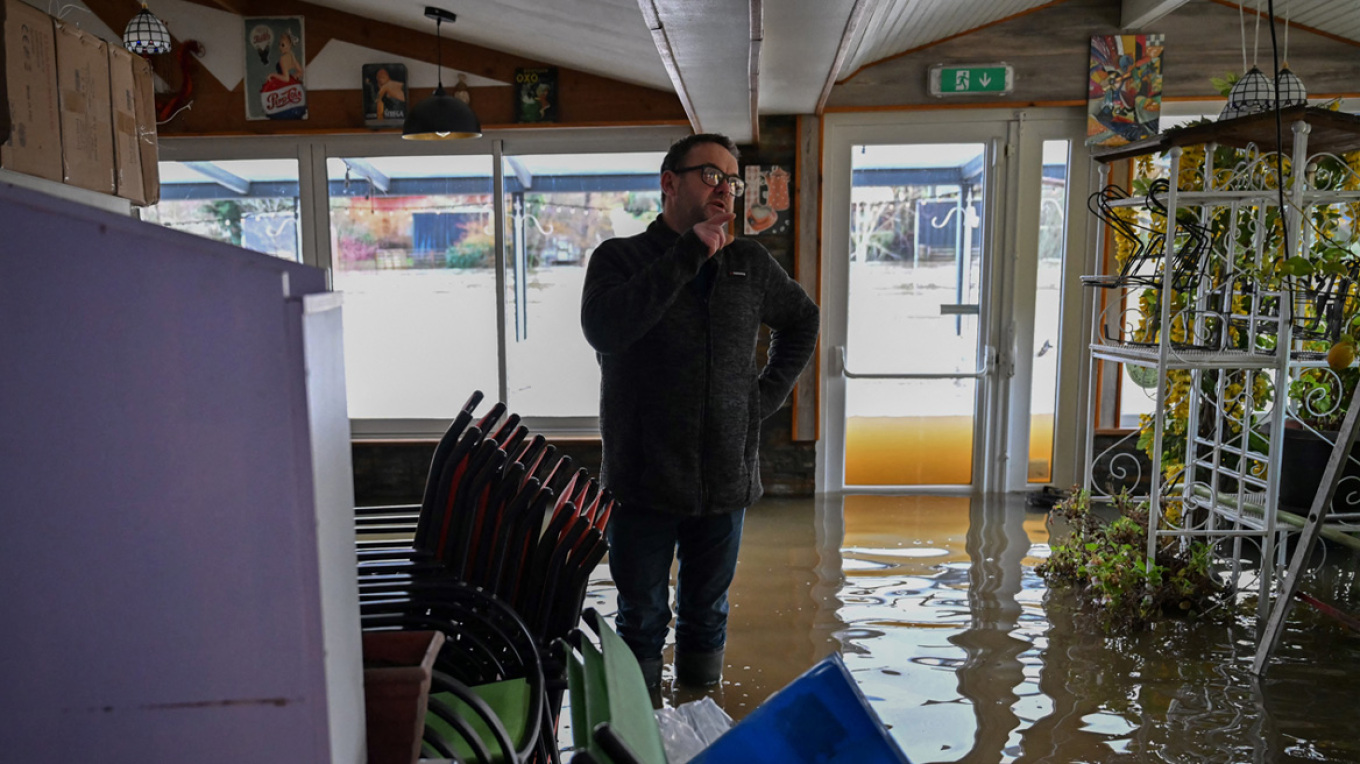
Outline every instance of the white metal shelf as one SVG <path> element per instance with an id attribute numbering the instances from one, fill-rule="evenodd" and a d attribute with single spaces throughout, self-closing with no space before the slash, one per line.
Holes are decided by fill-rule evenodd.
<path id="1" fill-rule="evenodd" d="M 1177 191 L 1177 208 L 1193 208 L 1211 206 L 1226 206 L 1248 202 L 1257 202 L 1264 206 L 1279 206 L 1279 195 L 1275 189 L 1246 190 Z M 1338 204 L 1360 201 L 1360 191 L 1304 190 L 1300 201 L 1306 206 Z M 1113 208 L 1141 208 L 1149 206 L 1147 195 L 1136 195 L 1123 199 L 1109 201 L 1108 205 Z M 1154 194 L 1155 200 L 1165 207 L 1167 200 L 1167 193 Z M 1293 199 L 1289 197 L 1290 192 L 1286 189 L 1286 204 L 1293 203 Z"/>
<path id="2" fill-rule="evenodd" d="M 1155 369 L 1154 401 L 1166 401 L 1171 382 L 1168 371 L 1191 372 L 1185 403 L 1190 432 L 1170 435 L 1166 411 L 1156 406 L 1144 433 L 1152 437 L 1147 495 L 1154 505 L 1148 541 L 1149 555 L 1162 537 L 1196 538 L 1225 544 L 1215 553 L 1240 556 L 1246 538 L 1259 547 L 1261 613 L 1266 613 L 1284 556 L 1283 536 L 1298 529 L 1294 516 L 1276 512 L 1283 438 L 1272 439 L 1264 453 L 1243 442 L 1242 430 L 1279 432 L 1284 426 L 1289 383 L 1297 371 L 1326 364 L 1318 352 L 1306 352 L 1287 314 L 1293 303 L 1287 290 L 1254 293 L 1238 274 L 1214 291 L 1214 305 L 1246 305 L 1248 315 L 1225 316 L 1206 309 L 1205 298 L 1178 306 L 1157 300 L 1146 314 L 1117 301 L 1093 300 L 1089 350 L 1092 365 L 1104 361 Z M 1229 168 L 1235 171 L 1226 188 L 1168 191 L 1108 201 L 1110 207 L 1144 211 L 1175 220 L 1179 212 L 1190 211 L 1202 225 L 1223 216 L 1236 222 L 1243 213 L 1255 218 L 1281 206 L 1281 192 L 1274 187 L 1274 173 L 1260 171 L 1270 159 L 1248 147 L 1247 161 Z M 1285 205 L 1300 212 L 1286 216 L 1286 240 L 1307 241 L 1306 220 L 1314 207 L 1360 202 L 1360 192 L 1309 186 L 1318 179 L 1337 186 L 1340 179 L 1301 172 L 1286 176 Z M 1259 233 L 1246 242 L 1234 236 L 1211 237 L 1198 256 L 1233 269 L 1258 268 L 1278 255 Z M 1203 345 L 1233 329 L 1232 343 L 1252 350 L 1208 350 L 1177 346 L 1167 327 L 1181 327 Z M 1169 437 L 1183 439 L 1185 471 L 1169 484 L 1162 470 L 1162 453 Z M 1307 168 L 1310 125 L 1301 120 L 1291 124 L 1290 166 Z M 1122 344 L 1103 336 L 1113 332 L 1130 336 L 1146 327 L 1159 327 L 1156 344 Z M 1202 165 L 1192 168 L 1198 178 L 1223 178 L 1211 151 L 1194 154 Z M 1180 500 L 1189 526 L 1167 525 L 1158 504 Z M 1161 147 L 1169 150 L 1168 179 L 1180 178 L 1187 154 L 1176 144 Z M 1098 273 L 1082 279 L 1089 287 L 1116 288 L 1114 273 Z M 1175 250 L 1166 232 L 1146 232 L 1147 241 Z M 1087 432 L 1087 487 L 1092 486 L 1093 435 Z M 1101 229 L 1096 241 L 1101 252 L 1113 230 Z M 1212 486 L 1240 485 L 1241 491 L 1210 493 Z M 1205 141 L 1217 140 L 1213 127 L 1205 127 Z M 1331 118 L 1307 113 L 1325 127 Z M 1101 165 L 1102 187 L 1108 177 L 1108 165 Z M 1093 387 L 1100 376 L 1093 369 L 1089 377 Z M 1172 235 L 1180 242 L 1181 226 Z M 1255 180 L 1260 187 L 1242 188 Z M 1154 212 L 1154 204 L 1170 210 Z M 1156 261 L 1167 268 L 1167 257 Z"/>
<path id="3" fill-rule="evenodd" d="M 1240 351 L 1210 351 L 1169 349 L 1165 369 L 1271 369 L 1279 363 L 1275 353 Z M 1157 347 L 1124 345 L 1097 342 L 1090 345 L 1092 356 L 1105 360 L 1148 367 L 1158 367 L 1160 363 L 1160 352 Z"/>

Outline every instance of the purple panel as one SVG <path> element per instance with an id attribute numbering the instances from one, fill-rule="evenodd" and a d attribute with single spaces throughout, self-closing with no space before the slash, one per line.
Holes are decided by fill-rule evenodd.
<path id="1" fill-rule="evenodd" d="M 28 762 L 61 761 L 140 762 L 158 760 L 319 762 L 328 759 L 314 523 L 298 308 L 285 302 L 282 273 L 295 294 L 324 291 L 323 272 L 5 186 L 0 188 L 0 494 L 6 531 L 0 534 L 0 688 L 0 759 Z"/>

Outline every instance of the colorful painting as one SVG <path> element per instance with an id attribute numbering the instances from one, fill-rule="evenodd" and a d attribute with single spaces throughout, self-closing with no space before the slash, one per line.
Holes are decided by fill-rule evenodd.
<path id="1" fill-rule="evenodd" d="M 1162 85 L 1161 58 L 1164 46 L 1164 35 L 1142 35 L 1092 36 L 1088 88 L 1088 119 L 1087 144 L 1108 147 L 1119 146 L 1158 134 Z"/>
<path id="2" fill-rule="evenodd" d="M 307 95 L 305 85 L 305 56 L 302 16 L 244 18 L 246 49 L 245 91 L 247 120 L 298 120 L 307 118 Z"/>
<path id="3" fill-rule="evenodd" d="M 746 235 L 786 233 L 789 229 L 791 216 L 790 173 L 781 166 L 747 165 L 744 170 L 746 188 L 743 198 L 745 203 L 744 230 Z"/>

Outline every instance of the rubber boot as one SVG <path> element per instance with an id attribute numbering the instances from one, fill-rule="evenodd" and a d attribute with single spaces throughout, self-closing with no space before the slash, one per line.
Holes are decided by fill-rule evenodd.
<path id="1" fill-rule="evenodd" d="M 712 687 L 720 682 L 724 665 L 724 649 L 703 653 L 684 652 L 677 649 L 675 656 L 676 681 L 686 685 L 703 688 Z"/>
<path id="2" fill-rule="evenodd" d="M 641 670 L 647 689 L 651 691 L 660 689 L 662 671 L 664 663 L 663 658 L 658 657 L 654 659 L 639 661 L 639 666 Z"/>

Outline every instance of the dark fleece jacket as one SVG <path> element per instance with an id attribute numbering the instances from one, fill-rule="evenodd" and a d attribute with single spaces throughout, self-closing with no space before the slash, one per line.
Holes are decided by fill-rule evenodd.
<path id="1" fill-rule="evenodd" d="M 602 373 L 600 415 L 603 449 L 602 480 L 628 511 L 655 511 L 687 515 L 718 514 L 748 507 L 762 495 L 758 457 L 761 421 L 779 409 L 814 351 L 819 327 L 818 307 L 759 243 L 738 239 L 709 259 L 706 247 L 691 230 L 680 236 L 658 218 L 643 234 L 606 241 L 591 255 L 582 298 L 582 325 L 586 338 L 597 351 Z M 761 323 L 773 330 L 765 368 L 757 370 L 756 347 Z"/>

